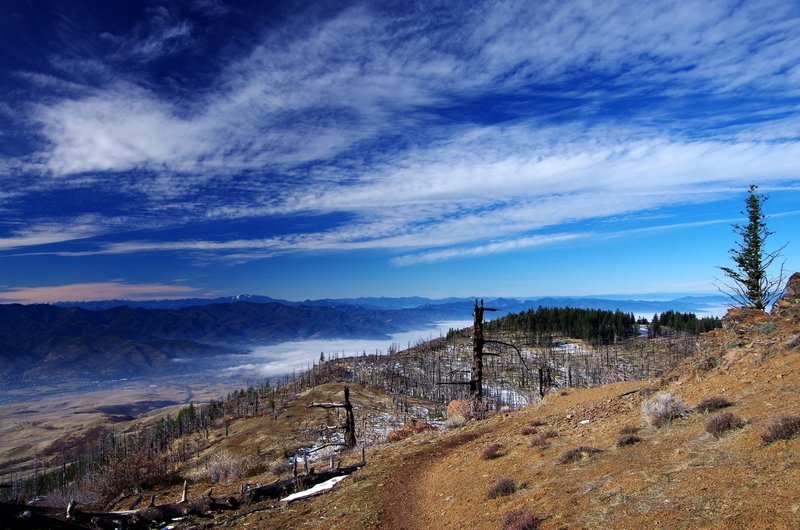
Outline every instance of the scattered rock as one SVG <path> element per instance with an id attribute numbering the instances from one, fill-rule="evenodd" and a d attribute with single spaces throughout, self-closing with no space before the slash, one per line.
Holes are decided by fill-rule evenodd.
<path id="1" fill-rule="evenodd" d="M 470 404 L 468 400 L 459 399 L 457 400 L 453 400 L 448 404 L 446 413 L 448 420 L 461 421 L 466 421 L 472 418 Z"/>
<path id="2" fill-rule="evenodd" d="M 776 301 L 772 309 L 772 314 L 777 317 L 795 323 L 800 322 L 800 273 L 796 272 L 789 279 L 784 294 L 780 299 Z"/>
<path id="3" fill-rule="evenodd" d="M 387 438 L 389 442 L 398 441 L 420 432 L 433 429 L 432 425 L 426 422 L 413 418 L 406 420 L 403 427 L 401 429 L 390 432 Z"/>
<path id="4" fill-rule="evenodd" d="M 754 326 L 762 323 L 769 318 L 768 314 L 761 310 L 750 308 L 730 308 L 722 320 L 722 324 L 723 330 L 732 331 L 739 335 L 743 335 L 749 332 Z"/>

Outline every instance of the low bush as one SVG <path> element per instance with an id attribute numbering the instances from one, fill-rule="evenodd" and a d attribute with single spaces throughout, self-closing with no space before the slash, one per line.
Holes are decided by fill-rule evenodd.
<path id="1" fill-rule="evenodd" d="M 645 387 L 645 388 L 640 389 L 638 393 L 642 399 L 646 399 L 648 398 L 657 392 L 656 388 L 649 387 Z"/>
<path id="2" fill-rule="evenodd" d="M 502 456 L 502 451 L 504 447 L 502 443 L 494 443 L 484 448 L 484 449 L 480 457 L 484 460 L 490 460 L 495 459 Z"/>
<path id="3" fill-rule="evenodd" d="M 545 447 L 549 445 L 548 439 L 542 435 L 544 434 L 537 434 L 531 438 L 530 445 L 532 447 Z"/>
<path id="4" fill-rule="evenodd" d="M 517 484 L 515 480 L 509 477 L 502 477 L 491 484 L 486 493 L 486 499 L 494 499 L 503 496 L 511 495 L 517 491 Z"/>
<path id="5" fill-rule="evenodd" d="M 713 412 L 719 410 L 723 408 L 730 407 L 733 403 L 726 398 L 721 396 L 714 396 L 712 397 L 706 398 L 700 401 L 696 407 L 696 410 L 703 412 Z"/>
<path id="6" fill-rule="evenodd" d="M 629 435 L 636 434 L 639 430 L 639 428 L 635 426 L 631 425 L 626 425 L 622 427 L 621 427 L 618 432 L 621 435 Z"/>
<path id="7" fill-rule="evenodd" d="M 615 443 L 616 447 L 621 447 L 629 445 L 632 445 L 641 441 L 640 437 L 634 434 L 621 434 L 616 438 Z"/>
<path id="8" fill-rule="evenodd" d="M 503 518 L 501 530 L 539 530 L 542 521 L 527 510 L 523 509 L 517 509 L 507 513 Z"/>
<path id="9" fill-rule="evenodd" d="M 705 431 L 714 436 L 719 437 L 729 430 L 740 428 L 744 426 L 744 422 L 741 418 L 729 411 L 723 411 L 721 412 L 717 412 L 711 415 L 706 422 L 705 427 Z"/>
<path id="10" fill-rule="evenodd" d="M 100 500 L 99 494 L 88 486 L 81 486 L 74 484 L 68 484 L 49 493 L 44 497 L 35 502 L 35 506 L 41 506 L 57 508 L 64 508 L 72 500 L 82 504 L 94 503 Z"/>
<path id="11" fill-rule="evenodd" d="M 762 334 L 767 334 L 771 333 L 775 330 L 776 324 L 773 322 L 764 322 L 759 324 L 756 328 L 756 332 Z"/>
<path id="12" fill-rule="evenodd" d="M 537 434 L 531 439 L 530 446 L 533 447 L 545 447 L 549 445 L 548 438 L 558 437 L 558 431 L 552 430 L 547 430 Z"/>
<path id="13" fill-rule="evenodd" d="M 561 464 L 567 464 L 576 462 L 589 457 L 594 454 L 601 452 L 600 449 L 589 446 L 579 446 L 566 452 L 560 457 L 559 462 Z"/>
<path id="14" fill-rule="evenodd" d="M 204 466 L 189 474 L 188 478 L 194 481 L 201 481 L 213 483 L 227 483 L 241 479 L 248 475 L 249 471 L 258 466 L 257 459 L 250 457 L 245 457 L 239 458 L 223 452 L 211 456 Z"/>
<path id="15" fill-rule="evenodd" d="M 270 465 L 270 471 L 276 475 L 280 475 L 291 470 L 293 468 L 293 464 L 287 459 L 279 459 L 274 461 Z"/>
<path id="16" fill-rule="evenodd" d="M 537 433 L 538 431 L 536 427 L 531 426 L 527 426 L 522 428 L 521 433 L 524 435 L 533 435 Z"/>
<path id="17" fill-rule="evenodd" d="M 642 403 L 642 414 L 645 421 L 649 424 L 655 427 L 661 427 L 668 424 L 674 419 L 682 416 L 686 413 L 686 408 L 680 396 L 677 396 L 667 392 L 661 392 Z"/>
<path id="18" fill-rule="evenodd" d="M 800 434 L 800 416 L 786 416 L 775 419 L 766 432 L 762 434 L 762 440 L 765 444 L 769 444 L 779 440 L 788 440 L 796 435 Z"/>
<path id="19" fill-rule="evenodd" d="M 245 470 L 245 478 L 251 478 L 260 475 L 266 472 L 268 468 L 266 464 L 260 463 L 255 463 Z"/>
<path id="20" fill-rule="evenodd" d="M 98 476 L 93 482 L 96 489 L 101 499 L 106 501 L 123 494 L 131 494 L 146 489 L 151 489 L 155 487 L 177 483 L 181 480 L 174 468 L 168 466 L 165 459 L 148 457 L 143 454 L 133 453 L 110 462 L 99 469 Z"/>

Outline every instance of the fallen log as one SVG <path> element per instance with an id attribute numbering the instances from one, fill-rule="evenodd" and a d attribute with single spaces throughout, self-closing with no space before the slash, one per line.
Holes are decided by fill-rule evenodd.
<path id="1" fill-rule="evenodd" d="M 29 529 L 45 529 L 62 530 L 83 529 L 89 527 L 64 520 L 64 509 L 30 506 L 4 502 L 0 504 L 0 528 Z"/>
<path id="2" fill-rule="evenodd" d="M 230 497 L 217 499 L 209 497 L 202 497 L 196 500 L 146 507 L 141 509 L 116 512 L 104 512 L 84 511 L 74 505 L 69 511 L 68 522 L 74 524 L 69 528 L 118 528 L 134 530 L 151 528 L 155 525 L 160 525 L 176 519 L 191 515 L 196 516 L 206 516 L 211 512 L 236 509 L 239 505 L 239 500 L 232 496 Z"/>
<path id="3" fill-rule="evenodd" d="M 362 461 L 353 465 L 319 472 L 312 471 L 306 475 L 294 477 L 244 491 L 242 494 L 216 498 L 209 494 L 193 500 L 188 499 L 188 486 L 184 487 L 180 501 L 161 505 L 151 505 L 140 509 L 115 512 L 106 512 L 84 511 L 74 502 L 70 502 L 66 512 L 62 511 L 66 516 L 66 521 L 59 521 L 63 526 L 52 525 L 36 526 L 30 528 L 40 528 L 50 526 L 54 528 L 117 528 L 133 530 L 146 529 L 188 516 L 208 517 L 213 512 L 236 510 L 242 505 L 253 504 L 268 500 L 276 500 L 325 482 L 335 477 L 346 476 L 363 467 L 367 463 Z"/>

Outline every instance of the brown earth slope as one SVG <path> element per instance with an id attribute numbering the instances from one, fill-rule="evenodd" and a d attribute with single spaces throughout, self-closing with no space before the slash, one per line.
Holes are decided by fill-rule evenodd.
<path id="1" fill-rule="evenodd" d="M 542 528 L 800 528 L 800 436 L 765 445 L 761 437 L 777 416 L 800 415 L 800 278 L 795 274 L 791 301 L 779 304 L 774 314 L 731 311 L 723 328 L 699 339 L 699 353 L 659 381 L 622 383 L 549 395 L 539 404 L 448 431 L 421 434 L 369 451 L 368 466 L 322 496 L 231 521 L 228 527 L 277 528 L 501 529 L 504 514 L 522 507 L 540 519 Z M 710 413 L 692 411 L 657 429 L 642 421 L 641 402 L 658 390 L 681 397 L 690 409 L 706 397 L 723 396 L 733 403 L 727 409 L 746 421 L 744 426 L 715 437 L 704 430 Z M 485 494 L 493 482 L 507 476 L 518 484 L 515 493 L 489 500 Z M 558 463 L 565 452 L 581 445 L 601 450 L 569 464 Z M 623 426 L 637 426 L 638 443 L 617 448 L 615 442 Z M 484 449 L 495 442 L 503 445 L 497 458 L 483 459 Z M 531 445 L 536 436 L 553 430 L 545 445 Z"/>
<path id="2" fill-rule="evenodd" d="M 522 508 L 537 518 L 542 529 L 600 528 L 621 529 L 655 528 L 674 529 L 800 529 L 800 436 L 765 444 L 761 438 L 777 418 L 788 415 L 800 416 L 800 274 L 795 275 L 773 314 L 731 310 L 723 328 L 699 338 L 697 354 L 658 380 L 618 383 L 601 387 L 562 390 L 531 406 L 452 429 L 418 433 L 401 441 L 371 447 L 367 453 L 367 466 L 349 476 L 328 493 L 289 504 L 269 502 L 174 523 L 176 528 L 354 529 L 499 529 L 507 513 Z M 292 436 L 259 417 L 232 424 L 230 436 L 216 439 L 213 450 L 243 455 L 273 444 L 276 438 L 289 445 Z M 686 403 L 688 412 L 658 428 L 643 419 L 642 404 L 658 392 L 667 392 Z M 724 409 L 742 418 L 743 424 L 716 437 L 705 430 L 711 413 L 699 411 L 697 404 L 710 397 L 725 397 L 732 405 Z M 281 414 L 299 421 L 309 421 L 307 402 L 334 399 L 339 385 L 326 385 L 301 396 Z M 512 493 L 489 500 L 487 490 L 502 477 L 515 483 Z M 617 446 L 622 428 L 635 431 L 638 443 Z M 355 396 L 368 402 L 389 398 L 354 388 Z M 213 484 L 216 495 L 235 491 L 238 484 Z M 565 454 L 578 447 L 577 458 L 561 464 Z M 360 458 L 360 453 L 342 457 L 344 466 Z M 160 497 L 175 500 L 179 491 L 162 491 Z M 194 492 L 203 491 L 212 484 L 194 484 Z M 487 458 L 487 448 L 498 443 L 491 458 Z"/>

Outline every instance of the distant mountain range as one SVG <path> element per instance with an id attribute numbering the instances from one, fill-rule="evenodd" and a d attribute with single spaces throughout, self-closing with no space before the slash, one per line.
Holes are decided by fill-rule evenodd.
<path id="1" fill-rule="evenodd" d="M 430 299 L 422 297 L 333 299 L 296 302 L 244 295 L 230 298 L 169 300 L 66 302 L 48 305 L 0 305 L 0 383 L 11 386 L 37 381 L 94 380 L 188 371 L 197 368 L 197 363 L 215 356 L 242 353 L 255 346 L 313 339 L 389 339 L 393 333 L 426 328 L 439 321 L 464 321 L 470 319 L 473 298 Z M 595 298 L 544 298 L 528 300 L 506 298 L 486 299 L 485 306 L 499 309 L 491 318 L 538 307 L 570 307 L 616 310 L 648 315 L 669 310 L 703 313 L 712 307 L 724 305 L 721 297 L 686 297 L 668 301 L 618 300 Z"/>
<path id="2" fill-rule="evenodd" d="M 76 307 L 92 310 L 100 310 L 123 307 L 154 309 L 180 309 L 189 307 L 244 302 L 259 304 L 275 303 L 291 307 L 307 306 L 312 307 L 347 308 L 352 307 L 377 310 L 404 310 L 417 309 L 430 310 L 435 307 L 437 311 L 447 313 L 447 317 L 462 320 L 470 317 L 474 297 L 454 297 L 439 299 L 420 297 L 365 297 L 292 301 L 272 298 L 267 296 L 242 294 L 234 296 L 209 299 L 199 298 L 135 301 L 121 300 L 55 302 L 51 305 L 59 307 Z M 539 307 L 566 307 L 606 309 L 646 315 L 670 310 L 700 314 L 713 313 L 717 315 L 729 300 L 723 295 L 684 296 L 667 299 L 637 299 L 609 295 L 601 297 L 545 297 L 529 299 L 521 298 L 485 298 L 485 304 L 500 310 L 495 316 Z"/>
<path id="3" fill-rule="evenodd" d="M 391 333 L 424 327 L 450 315 L 435 308 L 421 309 L 379 310 L 354 306 L 333 307 L 237 301 L 230 303 L 211 303 L 188 305 L 174 309 L 157 309 L 119 305 L 106 309 L 89 309 L 51 305 L 0 305 L 0 379 L 9 384 L 43 378 L 66 379 L 89 379 L 121 377 L 192 369 L 192 363 L 175 361 L 246 352 L 252 346 L 311 339 L 346 338 L 388 339 Z M 87 307 L 100 307 L 104 304 L 88 303 Z"/>

